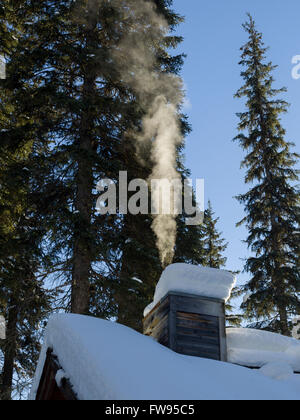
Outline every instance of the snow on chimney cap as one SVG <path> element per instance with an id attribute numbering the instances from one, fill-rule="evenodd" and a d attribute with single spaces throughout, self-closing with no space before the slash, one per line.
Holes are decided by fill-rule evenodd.
<path id="1" fill-rule="evenodd" d="M 145 309 L 144 316 L 146 316 L 156 305 L 163 298 L 170 292 L 176 292 L 223 300 L 226 302 L 230 298 L 233 287 L 235 286 L 236 280 L 235 276 L 231 272 L 207 267 L 203 267 L 181 263 L 177 263 L 169 266 L 165 269 L 156 287 L 154 298 L 154 301 Z"/>

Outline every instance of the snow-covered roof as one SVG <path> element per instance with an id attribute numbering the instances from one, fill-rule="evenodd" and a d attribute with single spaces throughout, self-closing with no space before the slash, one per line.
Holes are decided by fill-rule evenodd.
<path id="1" fill-rule="evenodd" d="M 230 298 L 231 292 L 235 284 L 235 277 L 232 273 L 227 271 L 181 263 L 177 263 L 169 266 L 165 269 L 156 287 L 154 298 L 153 302 L 145 309 L 144 316 L 146 316 L 156 305 L 163 298 L 170 292 L 179 292 L 201 296 L 203 297 L 214 298 L 226 301 Z"/>
<path id="2" fill-rule="evenodd" d="M 291 338 L 265 331 L 249 329 L 231 328 L 227 328 L 227 338 L 228 358 L 229 362 L 251 367 L 261 367 L 269 363 L 274 363 L 283 362 L 287 364 L 292 368 L 294 372 L 300 372 L 300 341 L 293 338 Z"/>
<path id="3" fill-rule="evenodd" d="M 53 315 L 49 322 L 30 398 L 34 399 L 38 388 L 48 348 L 52 348 L 63 370 L 73 386 L 75 392 L 80 400 L 243 400 L 259 400 L 263 399 L 274 400 L 300 400 L 300 382 L 294 378 L 283 381 L 278 381 L 266 377 L 257 371 L 225 363 L 178 354 L 159 344 L 152 339 L 123 326 L 107 321 L 76 315 Z"/>

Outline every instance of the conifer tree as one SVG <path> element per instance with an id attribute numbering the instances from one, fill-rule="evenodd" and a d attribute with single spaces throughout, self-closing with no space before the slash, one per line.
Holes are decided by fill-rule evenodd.
<path id="1" fill-rule="evenodd" d="M 42 227 L 36 243 L 37 249 L 45 251 L 51 276 L 60 282 L 63 295 L 58 306 L 77 313 L 86 313 L 106 318 L 117 317 L 121 322 L 140 330 L 143 309 L 153 297 L 154 288 L 162 270 L 151 225 L 151 216 L 96 215 L 95 211 L 97 195 L 95 188 L 99 180 L 109 178 L 117 182 L 120 170 L 127 170 L 129 180 L 136 178 L 148 179 L 152 169 L 148 154 L 144 165 L 136 156 L 136 141 L 130 133 L 139 132 L 145 111 L 114 61 L 112 51 L 116 49 L 131 21 L 123 22 L 118 2 L 109 2 L 98 0 L 43 0 L 26 2 L 26 8 L 20 9 L 19 2 L 11 3 L 16 25 L 21 25 L 22 39 L 13 60 L 14 70 L 18 68 L 17 77 L 10 77 L 8 81 L 15 90 L 28 132 L 22 127 L 18 132 L 12 123 L 4 138 L 10 146 L 16 141 L 28 139 L 28 151 L 23 166 L 30 175 L 30 182 L 25 185 L 25 197 L 32 199 L 32 221 Z M 165 73 L 178 74 L 183 62 L 183 55 L 172 57 L 169 51 L 180 43 L 181 39 L 173 34 L 160 40 L 148 38 L 153 43 L 146 48 L 154 48 L 157 54 L 156 71 L 161 78 Z M 199 228 L 185 227 L 183 216 L 178 218 L 177 258 L 189 262 L 200 263 Z M 153 0 L 159 12 L 169 24 L 171 32 L 183 19 L 171 10 L 172 2 L 165 0 Z M 182 135 L 190 128 L 182 115 Z M 184 172 L 180 162 L 182 150 L 178 147 L 178 170 Z M 40 258 L 32 268 L 31 275 L 40 267 Z M 141 20 L 138 25 L 146 27 Z M 20 215 L 25 212 L 20 206 Z"/>
<path id="2" fill-rule="evenodd" d="M 288 104 L 277 96 L 286 90 L 273 88 L 274 80 L 272 74 L 276 67 L 266 60 L 266 51 L 261 34 L 256 28 L 253 18 L 249 14 L 249 19 L 243 26 L 250 39 L 242 48 L 241 65 L 243 69 L 241 75 L 244 81 L 242 88 L 237 92 L 236 98 L 246 98 L 246 110 L 238 115 L 240 120 L 239 127 L 240 134 L 235 138 L 247 153 L 241 167 L 246 168 L 246 183 L 251 185 L 251 190 L 237 198 L 245 207 L 246 216 L 240 223 L 245 223 L 249 231 L 247 243 L 254 255 L 247 260 L 245 269 L 252 277 L 245 287 L 245 292 L 251 295 L 245 305 L 246 314 L 251 318 L 261 321 L 264 328 L 278 332 L 284 335 L 291 335 L 290 316 L 299 313 L 299 277 L 300 273 L 299 266 L 300 234 L 299 229 L 299 190 L 295 184 L 299 180 L 296 165 L 299 155 L 292 152 L 293 144 L 285 140 L 285 131 L 281 124 L 280 116 L 287 111 Z"/>
<path id="3" fill-rule="evenodd" d="M 35 37 L 37 62 L 36 69 L 41 81 L 40 95 L 47 104 L 51 104 L 50 112 L 55 115 L 49 135 L 54 145 L 45 157 L 49 170 L 45 186 L 40 186 L 45 196 L 52 198 L 51 213 L 48 218 L 52 233 L 51 239 L 63 270 L 64 282 L 71 285 L 71 305 L 67 307 L 73 312 L 112 315 L 116 307 L 121 319 L 126 322 L 124 313 L 139 307 L 134 323 L 140 325 L 143 306 L 153 292 L 161 268 L 155 247 L 155 241 L 150 227 L 151 217 L 122 217 L 115 215 L 100 216 L 95 214 L 96 200 L 95 188 L 98 181 L 107 177 L 118 182 L 119 171 L 128 171 L 128 180 L 136 178 L 148 179 L 151 172 L 151 164 L 147 155 L 148 164 L 142 165 L 136 155 L 136 141 L 129 133 L 141 131 L 141 121 L 144 115 L 143 107 L 116 63 L 112 54 L 133 24 L 142 27 L 146 23 L 127 20 L 123 22 L 119 3 L 87 0 L 76 1 L 42 1 L 40 17 L 30 28 Z M 170 57 L 168 49 L 177 46 L 182 38 L 174 36 L 166 36 L 158 46 L 158 40 L 149 38 L 157 52 L 157 73 L 178 73 L 183 61 L 183 56 Z M 173 31 L 181 20 L 170 8 L 171 1 L 155 1 L 157 9 L 169 23 Z M 138 292 L 139 305 L 130 302 L 133 293 L 132 278 L 143 276 L 146 284 L 145 290 Z M 182 117 L 183 130 L 188 126 Z M 134 247 L 129 245 L 131 240 Z"/>
<path id="4" fill-rule="evenodd" d="M 214 219 L 214 214 L 211 203 L 209 200 L 208 207 L 205 212 L 204 217 L 204 222 L 202 227 L 203 237 L 203 251 L 205 259 L 203 265 L 208 267 L 220 269 L 226 265 L 227 258 L 223 256 L 224 251 L 226 250 L 228 245 L 222 237 L 221 239 L 221 233 L 219 233 L 217 229 L 217 225 L 219 218 Z"/>
<path id="5" fill-rule="evenodd" d="M 215 217 L 211 202 L 209 200 L 207 209 L 205 211 L 203 224 L 201 227 L 201 237 L 203 261 L 201 265 L 217 269 L 224 269 L 228 259 L 223 255 L 228 246 L 221 234 L 218 230 L 217 225 L 220 219 Z M 240 295 L 239 287 L 233 289 L 230 300 L 226 303 L 226 318 L 228 325 L 236 327 L 241 325 L 242 317 L 241 315 L 236 313 L 232 301 Z M 233 273 L 237 275 L 237 272 Z"/>
<path id="6" fill-rule="evenodd" d="M 46 260 L 42 247 L 42 241 L 45 234 L 44 221 L 36 199 L 38 194 L 34 187 L 34 169 L 39 149 L 36 127 L 37 123 L 29 109 L 29 101 L 33 107 L 34 101 L 30 93 L 35 84 L 31 78 L 31 62 L 23 61 L 24 50 L 29 47 L 25 27 L 25 19 L 29 22 L 32 16 L 28 8 L 24 7 L 24 2 L 5 1 L 4 8 L 0 8 L 1 17 L 0 30 L 3 35 L 0 42 L 0 53 L 5 56 L 7 62 L 6 79 L 0 81 L 0 217 L 0 313 L 6 318 L 6 338 L 0 345 L 3 356 L 0 378 L 0 398 L 6 400 L 21 394 L 33 375 L 39 351 L 39 325 L 46 315 L 50 305 L 49 297 L 37 275 Z"/>
<path id="7" fill-rule="evenodd" d="M 109 228 L 108 219 L 98 217 L 95 213 L 97 195 L 95 191 L 97 182 L 101 179 L 108 178 L 117 180 L 120 159 L 117 158 L 121 140 L 120 132 L 124 130 L 122 123 L 126 120 L 126 101 L 129 102 L 127 91 L 116 77 L 116 72 L 110 60 L 110 51 L 115 44 L 119 29 L 115 24 L 115 11 L 108 2 L 90 0 L 76 1 L 61 1 L 49 0 L 34 4 L 36 19 L 27 29 L 36 47 L 24 52 L 24 59 L 34 63 L 34 72 L 39 81 L 39 87 L 34 94 L 42 99 L 44 104 L 36 114 L 43 141 L 50 146 L 44 152 L 44 163 L 48 169 L 39 180 L 39 187 L 45 203 L 41 203 L 43 212 L 47 214 L 48 224 L 51 234 L 48 239 L 48 249 L 56 258 L 57 275 L 65 286 L 67 295 L 71 291 L 71 300 L 65 302 L 68 309 L 76 313 L 89 313 L 90 299 L 95 303 L 95 296 L 91 296 L 90 289 L 94 282 L 102 282 L 101 289 L 105 295 L 102 272 L 109 272 L 104 266 L 110 266 L 110 251 L 100 235 Z"/>

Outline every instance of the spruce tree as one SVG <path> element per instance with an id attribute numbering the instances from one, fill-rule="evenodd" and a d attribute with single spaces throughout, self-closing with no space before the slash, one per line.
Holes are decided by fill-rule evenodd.
<path id="1" fill-rule="evenodd" d="M 152 169 L 148 150 L 144 150 L 147 164 L 141 164 L 141 159 L 136 157 L 136 140 L 132 134 L 141 131 L 141 122 L 145 112 L 143 105 L 126 79 L 112 53 L 126 37 L 126 32 L 134 25 L 140 30 L 145 30 L 146 23 L 131 16 L 123 23 L 123 12 L 118 2 L 87 1 L 50 1 L 42 2 L 38 20 L 29 28 L 35 35 L 36 51 L 39 51 L 36 69 L 42 83 L 39 91 L 54 117 L 50 122 L 51 126 L 48 136 L 54 144 L 45 159 L 48 164 L 49 174 L 45 176 L 46 182 L 41 188 L 45 196 L 52 199 L 51 213 L 48 218 L 51 228 L 53 249 L 63 269 L 64 283 L 71 285 L 71 303 L 67 308 L 73 312 L 112 316 L 116 308 L 121 322 L 131 319 L 130 325 L 141 325 L 142 309 L 153 294 L 154 287 L 161 270 L 153 234 L 150 228 L 152 217 L 111 215 L 101 216 L 94 213 L 97 196 L 95 189 L 97 182 L 106 177 L 118 182 L 119 170 L 128 171 L 128 180 L 136 178 L 148 179 Z M 182 38 L 174 36 L 156 39 L 148 38 L 147 48 L 155 48 L 157 56 L 156 71 L 159 78 L 168 73 L 178 74 L 183 61 L 182 55 L 171 57 L 168 50 L 177 46 Z M 156 1 L 157 10 L 167 21 L 172 31 L 182 19 L 171 10 L 169 1 Z M 137 302 L 133 291 L 139 283 L 132 283 L 132 278 L 144 276 L 145 289 L 137 292 Z M 188 125 L 182 116 L 183 134 Z M 128 1 L 128 8 L 136 5 Z M 138 315 L 132 316 L 138 306 Z M 129 311 L 131 315 L 123 315 Z"/>
<path id="2" fill-rule="evenodd" d="M 223 256 L 224 251 L 226 251 L 228 244 L 226 244 L 224 239 L 221 237 L 221 233 L 217 229 L 217 224 L 220 218 L 214 218 L 214 214 L 211 203 L 209 200 L 208 207 L 205 211 L 204 218 L 204 222 L 202 227 L 203 237 L 203 251 L 205 259 L 203 265 L 213 268 L 219 269 L 225 266 L 227 261 L 227 258 Z"/>
<path id="3" fill-rule="evenodd" d="M 32 65 L 31 61 L 23 61 L 24 50 L 31 47 L 25 27 L 32 17 L 31 12 L 23 2 L 6 1 L 1 12 L 0 30 L 4 35 L 0 42 L 0 53 L 5 56 L 7 64 L 6 79 L 0 81 L 0 206 L 0 313 L 6 318 L 6 338 L 0 345 L 3 356 L 0 379 L 0 398 L 6 400 L 20 396 L 33 376 L 39 351 L 39 339 L 40 323 L 45 317 L 50 306 L 49 296 L 37 274 L 46 263 L 42 243 L 45 233 L 44 221 L 37 200 L 38 192 L 35 188 L 34 173 L 37 167 L 35 163 L 38 158 L 40 147 L 36 127 L 37 123 L 29 108 L 34 105 L 34 99 L 29 95 L 37 84 L 31 79 Z"/>
<path id="4" fill-rule="evenodd" d="M 49 271 L 51 280 L 61 285 L 59 307 L 65 306 L 66 310 L 79 313 L 86 313 L 107 318 L 117 317 L 120 321 L 140 330 L 143 309 L 153 297 L 154 288 L 162 270 L 151 226 L 151 216 L 129 216 L 112 215 L 102 216 L 95 213 L 97 194 L 95 187 L 99 180 L 109 178 L 117 182 L 120 170 L 127 170 L 129 180 L 136 178 L 149 179 L 153 164 L 149 158 L 149 150 L 144 150 L 146 165 L 136 155 L 136 140 L 133 135 L 141 131 L 141 122 L 145 112 L 132 87 L 127 82 L 112 54 L 133 24 L 145 31 L 147 24 L 141 20 L 136 23 L 130 19 L 123 21 L 123 14 L 119 2 L 108 2 L 97 0 L 44 0 L 26 2 L 26 8 L 19 9 L 19 3 L 15 1 L 12 15 L 24 31 L 18 54 L 14 54 L 14 66 L 19 68 L 18 77 L 7 79 L 13 84 L 22 104 L 30 140 L 26 167 L 30 174 L 30 189 L 34 188 L 33 208 L 38 209 L 40 219 L 35 212 L 34 217 L 41 222 L 44 230 L 40 236 L 49 266 L 44 268 L 44 277 Z M 153 39 L 149 36 L 147 48 L 155 50 L 157 57 L 155 68 L 158 76 L 163 78 L 165 74 L 178 74 L 183 62 L 183 55 L 172 57 L 169 50 L 180 44 L 181 38 L 172 34 L 162 39 Z M 178 218 L 177 258 L 200 263 L 199 228 L 185 227 L 184 216 Z M 167 22 L 172 32 L 183 19 L 171 10 L 172 2 L 157 0 L 155 4 L 158 12 Z M 24 137 L 16 134 L 13 139 L 11 129 L 4 139 L 10 145 Z M 189 129 L 186 118 L 182 115 L 182 130 L 183 136 Z M 178 148 L 178 170 L 184 172 L 181 162 L 182 148 Z M 125 4 L 136 6 L 134 2 L 129 1 Z"/>
<path id="5" fill-rule="evenodd" d="M 241 65 L 243 69 L 241 75 L 245 83 L 237 93 L 236 98 L 246 98 L 246 110 L 238 115 L 240 122 L 238 128 L 240 133 L 236 138 L 243 150 L 247 152 L 242 164 L 246 171 L 245 182 L 251 185 L 251 189 L 245 194 L 239 196 L 238 200 L 245 206 L 246 217 L 239 223 L 247 226 L 249 233 L 247 243 L 254 255 L 247 259 L 245 269 L 252 277 L 243 290 L 251 295 L 244 306 L 248 317 L 264 322 L 259 326 L 286 335 L 291 335 L 291 316 L 300 312 L 299 295 L 299 262 L 300 240 L 299 223 L 300 219 L 299 204 L 299 189 L 295 184 L 298 180 L 298 172 L 295 166 L 300 155 L 292 152 L 293 144 L 285 140 L 285 131 L 281 124 L 280 116 L 286 112 L 288 104 L 277 96 L 286 90 L 273 88 L 274 80 L 272 74 L 276 67 L 266 60 L 266 51 L 261 34 L 256 28 L 253 18 L 249 14 L 249 19 L 243 26 L 250 39 L 242 48 Z"/>
<path id="6" fill-rule="evenodd" d="M 24 59 L 34 63 L 34 72 L 39 82 L 39 86 L 34 93 L 36 97 L 42 98 L 44 105 L 35 111 L 38 126 L 45 145 L 43 164 L 49 169 L 38 178 L 40 191 L 43 196 L 42 210 L 47 216 L 50 233 L 48 239 L 48 250 L 56 259 L 56 277 L 64 287 L 67 296 L 71 296 L 70 300 L 64 300 L 67 309 L 77 313 L 89 313 L 90 299 L 95 306 L 95 296 L 91 296 L 90 289 L 95 281 L 102 281 L 101 271 L 107 273 L 111 269 L 105 269 L 106 265 L 110 266 L 108 244 L 103 241 L 101 235 L 109 227 L 108 218 L 100 218 L 95 213 L 97 195 L 95 186 L 99 180 L 105 178 L 117 179 L 120 160 L 116 158 L 121 143 L 120 132 L 124 130 L 120 117 L 126 120 L 126 101 L 129 102 L 127 91 L 115 77 L 115 70 L 110 60 L 110 50 L 115 46 L 118 29 L 114 23 L 116 19 L 114 10 L 108 2 L 96 1 L 61 1 L 49 0 L 33 4 L 37 19 L 27 28 L 35 47 L 24 52 Z M 103 282 L 101 288 L 105 295 L 105 288 Z"/>
<path id="7" fill-rule="evenodd" d="M 201 236 L 203 260 L 202 265 L 205 266 L 217 269 L 224 269 L 228 259 L 223 255 L 228 246 L 221 234 L 218 230 L 217 225 L 220 219 L 215 217 L 211 202 L 209 200 L 207 209 L 205 211 L 203 224 L 201 227 L 202 238 Z M 233 290 L 230 298 L 226 305 L 226 318 L 228 325 L 236 327 L 241 325 L 242 317 L 241 315 L 236 313 L 232 301 L 240 295 L 239 287 L 233 288 Z M 239 272 L 232 272 L 236 275 Z"/>

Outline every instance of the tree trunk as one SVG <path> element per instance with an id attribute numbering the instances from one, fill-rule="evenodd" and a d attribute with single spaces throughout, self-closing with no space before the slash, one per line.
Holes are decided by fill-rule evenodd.
<path id="1" fill-rule="evenodd" d="M 285 295 L 284 284 L 283 280 L 277 277 L 274 279 L 274 283 L 276 290 L 277 288 L 276 304 L 279 315 L 279 328 L 280 332 L 282 335 L 290 337 L 291 335 L 291 331 L 289 327 L 288 313 L 287 309 L 287 305 L 283 299 L 284 295 Z M 276 271 L 279 272 L 278 268 Z"/>
<path id="2" fill-rule="evenodd" d="M 291 336 L 291 334 L 288 323 L 288 317 L 287 313 L 286 308 L 279 308 L 280 324 L 280 330 L 282 335 L 287 336 Z"/>
<path id="3" fill-rule="evenodd" d="M 95 107 L 93 104 L 93 98 L 95 94 L 96 84 L 96 79 L 95 70 L 89 66 L 84 69 L 84 77 L 82 99 L 84 106 L 82 113 L 80 124 L 80 129 L 78 145 L 78 167 L 76 180 L 77 188 L 77 193 L 75 203 L 75 209 L 78 217 L 75 229 L 74 236 L 73 266 L 72 277 L 71 309 L 72 313 L 83 314 L 88 314 L 89 310 L 90 287 L 90 283 L 89 279 L 92 260 L 92 238 L 91 225 L 93 206 L 93 198 L 92 191 L 94 186 L 93 177 L 93 163 L 94 143 L 92 134 L 95 120 Z M 87 30 L 87 47 L 94 45 L 94 32 L 95 24 L 92 24 Z"/>
<path id="4" fill-rule="evenodd" d="M 136 288 L 138 283 L 132 280 L 133 276 L 136 275 L 135 270 L 137 267 L 131 265 L 133 260 L 132 255 L 133 250 L 131 244 L 125 244 L 123 245 L 122 254 L 121 267 L 119 281 L 119 287 L 115 296 L 118 308 L 118 314 L 117 319 L 120 324 L 125 325 L 142 333 L 143 331 L 142 321 L 143 317 L 143 310 L 146 304 L 141 306 L 141 301 L 142 297 L 131 291 Z M 129 215 L 124 216 L 124 223 L 122 237 L 127 238 L 132 238 L 134 234 L 134 228 L 139 229 L 135 216 Z"/>
<path id="5" fill-rule="evenodd" d="M 71 309 L 73 313 L 83 314 L 87 314 L 89 309 L 89 280 L 91 261 L 91 251 L 90 247 L 91 237 L 91 218 L 93 202 L 92 191 L 93 186 L 92 169 L 89 160 L 84 158 L 78 163 L 77 184 L 77 193 L 75 207 L 78 217 L 75 230 L 75 234 L 73 258 L 72 289 L 72 305 Z M 80 149 L 86 153 L 90 152 L 91 141 L 88 135 L 81 137 Z"/>
<path id="6" fill-rule="evenodd" d="M 4 363 L 1 378 L 2 379 L 1 384 L 0 400 L 11 400 L 12 396 L 12 390 L 14 369 L 14 365 L 16 356 L 17 348 L 17 330 L 18 312 L 18 308 L 13 299 L 12 298 L 8 318 L 6 333 L 6 339 L 4 343 Z"/>
<path id="7" fill-rule="evenodd" d="M 86 185 L 86 190 L 84 187 L 85 183 L 80 175 L 79 179 L 83 182 L 79 182 L 76 209 L 79 212 L 82 223 L 79 224 L 74 243 L 73 263 L 72 284 L 71 309 L 72 313 L 83 314 L 87 314 L 89 309 L 89 291 L 90 285 L 89 280 L 91 261 L 88 240 L 85 235 L 89 233 L 84 229 L 89 227 L 88 222 L 90 219 L 90 213 L 86 204 L 90 202 L 89 198 L 88 189 L 90 185 Z"/>

